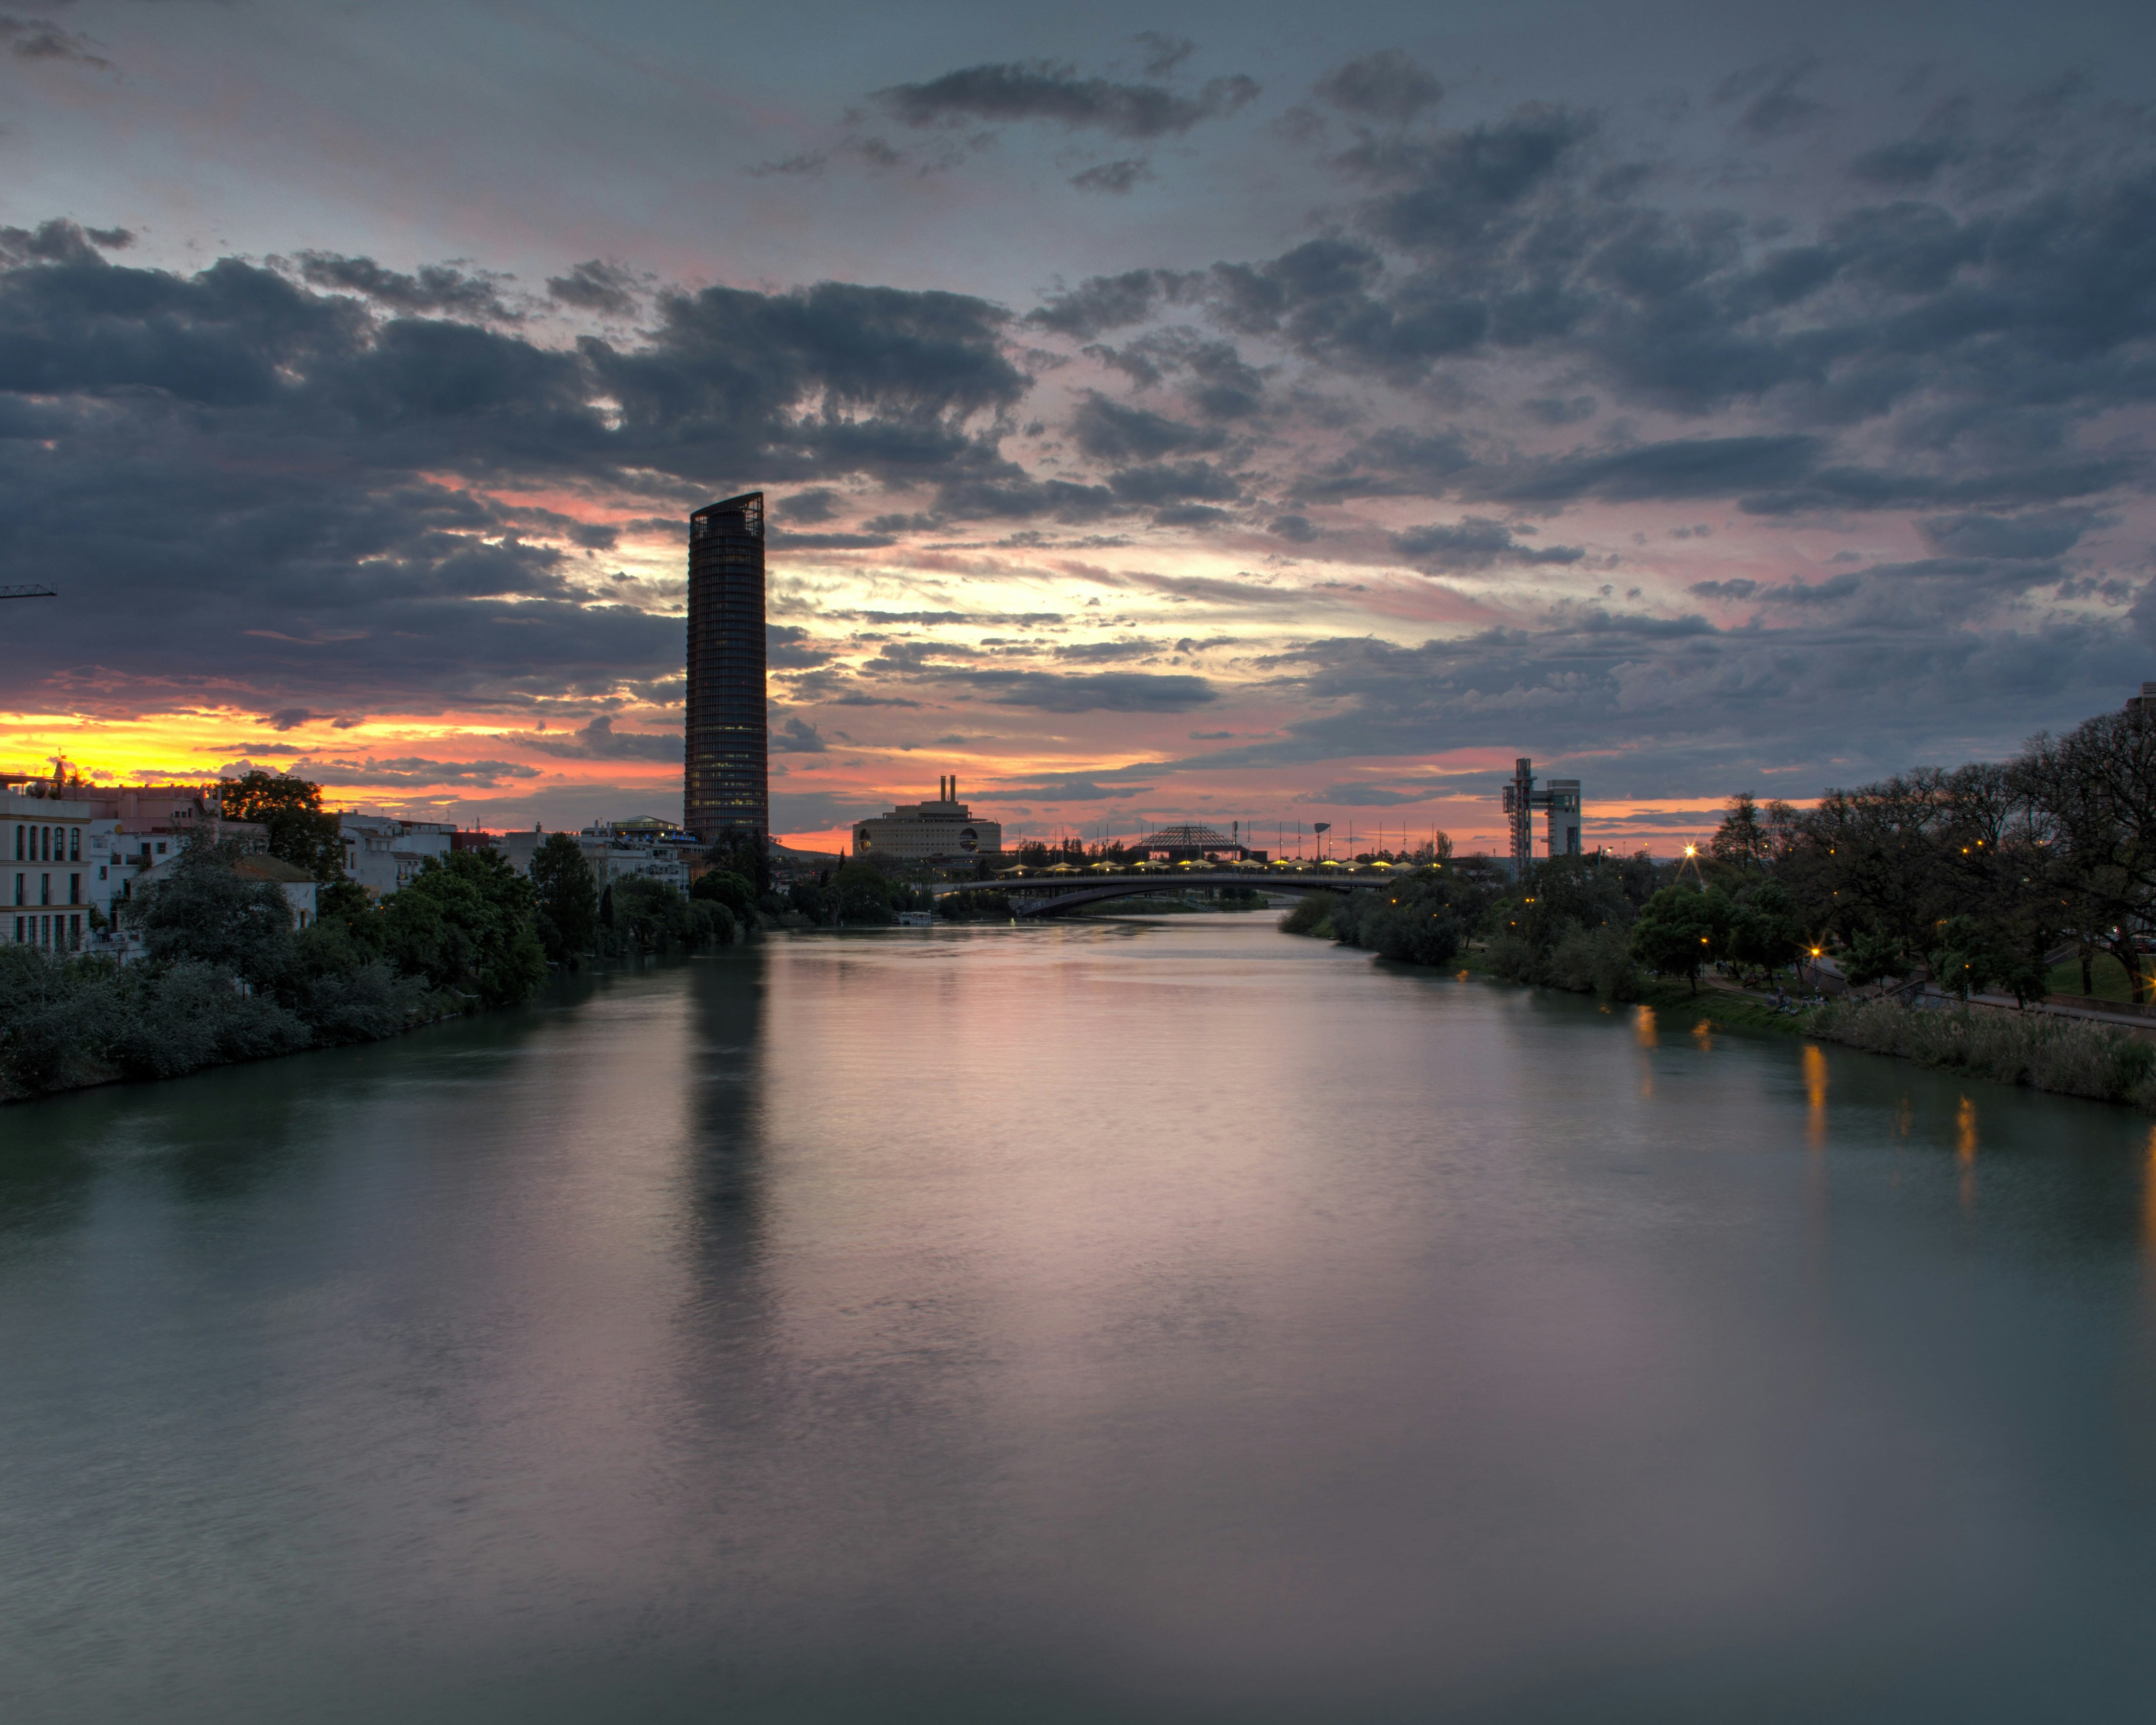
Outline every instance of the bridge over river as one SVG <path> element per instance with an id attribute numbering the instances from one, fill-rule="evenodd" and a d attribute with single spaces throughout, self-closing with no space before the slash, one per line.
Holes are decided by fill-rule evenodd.
<path id="1" fill-rule="evenodd" d="M 1241 887 L 1298 894 L 1316 891 L 1339 891 L 1383 886 L 1405 875 L 1409 870 L 1350 870 L 1342 868 L 1287 870 L 1271 869 L 1177 869 L 1098 874 L 1089 871 L 1065 875 L 1045 873 L 984 881 L 937 883 L 928 889 L 937 900 L 969 891 L 997 891 L 1009 896 L 1015 916 L 1033 917 L 1057 914 L 1087 905 L 1137 896 L 1178 894 L 1194 887 Z"/>

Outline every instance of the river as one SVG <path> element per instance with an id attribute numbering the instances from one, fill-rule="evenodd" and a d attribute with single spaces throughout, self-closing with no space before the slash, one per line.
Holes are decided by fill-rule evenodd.
<path id="1" fill-rule="evenodd" d="M 1681 1019 L 1384 965 L 1242 916 L 788 937 L 635 973 L 569 979 L 542 1004 L 377 1044 L 0 1111 L 0 1717 L 28 1721 L 1152 1720 L 2140 1720 L 2151 1712 L 2147 1635 L 2156 1589 L 2156 1142 L 2130 1111 L 1972 1084 L 1853 1051 L 1699 1032 Z"/>

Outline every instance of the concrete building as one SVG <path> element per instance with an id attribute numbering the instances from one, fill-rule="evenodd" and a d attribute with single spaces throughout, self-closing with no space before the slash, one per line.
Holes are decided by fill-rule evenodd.
<path id="1" fill-rule="evenodd" d="M 302 868 L 264 853 L 247 853 L 234 860 L 234 869 L 240 879 L 253 883 L 269 883 L 279 886 L 292 911 L 295 927 L 304 928 L 314 923 L 318 912 L 318 886 L 312 875 Z M 181 860 L 176 855 L 140 875 L 132 883 L 135 892 L 139 895 L 172 878 Z"/>
<path id="2" fill-rule="evenodd" d="M 200 788 L 180 786 L 119 787 L 13 778 L 0 783 L 0 941 L 39 944 L 55 950 L 80 950 L 97 919 L 108 920 L 141 875 L 176 858 L 190 838 L 239 843 L 252 851 L 267 847 L 266 829 L 256 824 L 222 820 L 213 799 Z"/>
<path id="3" fill-rule="evenodd" d="M 566 835 L 574 839 L 601 892 L 619 880 L 633 876 L 656 880 L 685 894 L 690 886 L 692 848 L 683 834 L 680 844 L 618 840 L 612 836 L 612 824 L 601 824 L 583 832 Z M 550 835 L 536 828 L 532 831 L 505 833 L 495 842 L 495 846 L 517 871 L 529 877 L 533 855 Z"/>
<path id="4" fill-rule="evenodd" d="M 911 805 L 897 805 L 888 814 L 857 822 L 853 829 L 854 855 L 869 859 L 890 858 L 903 862 L 946 860 L 998 855 L 1002 850 L 1000 823 L 976 818 L 968 806 L 957 799 L 956 776 L 939 779 L 939 798 Z"/>
<path id="5" fill-rule="evenodd" d="M 1551 779 L 1537 790 L 1530 758 L 1519 757 L 1512 779 L 1502 787 L 1501 801 L 1511 829 L 1511 861 L 1515 879 L 1523 878 L 1533 859 L 1532 817 L 1537 808 L 1547 811 L 1547 854 L 1552 857 L 1583 855 L 1581 784 L 1578 779 Z"/>
<path id="6" fill-rule="evenodd" d="M 417 875 L 427 857 L 444 862 L 455 847 L 456 829 L 447 824 L 404 820 L 388 816 L 345 814 L 339 817 L 346 874 L 377 898 L 391 896 Z"/>
<path id="7" fill-rule="evenodd" d="M 116 824 L 101 803 L 70 796 L 32 796 L 11 786 L 0 793 L 0 877 L 7 890 L 0 915 L 0 936 L 14 943 L 38 945 L 61 952 L 79 949 L 90 927 L 90 906 L 108 916 L 112 887 L 110 846 Z"/>

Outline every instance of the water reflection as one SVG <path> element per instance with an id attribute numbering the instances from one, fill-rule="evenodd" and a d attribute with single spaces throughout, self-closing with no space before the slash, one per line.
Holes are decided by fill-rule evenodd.
<path id="1" fill-rule="evenodd" d="M 373 1050 L 220 1074 L 218 1081 L 8 1111 L 0 1209 L 38 1219 L 0 1236 L 0 1681 L 16 1718 L 705 1719 L 876 1719 L 2099 1717 L 2136 1686 L 2156 1509 L 2148 1363 L 2156 1355 L 2156 1133 L 2124 1111 L 1988 1089 L 1851 1051 L 1727 1032 L 1663 1049 L 1654 1016 L 1399 968 L 1234 919 L 788 939 L 583 984 L 579 999 Z M 1958 1213 L 1982 1110 L 1985 1205 Z"/>
<path id="2" fill-rule="evenodd" d="M 2148 1143 L 2144 1156 L 2144 1184 L 2143 1209 L 2143 1235 L 2144 1244 L 2156 1253 L 2156 1126 L 2149 1130 Z"/>
<path id="3" fill-rule="evenodd" d="M 1828 1067 L 1825 1051 L 1816 1044 L 1808 1041 L 1803 1045 L 1801 1055 L 1802 1070 L 1808 1105 L 1807 1141 L 1815 1148 L 1824 1147 L 1827 1141 L 1827 1112 Z"/>
<path id="4" fill-rule="evenodd" d="M 1633 1014 L 1635 1041 L 1640 1048 L 1653 1049 L 1659 1045 L 1656 1016 L 1653 1008 L 1642 1004 L 1636 1007 Z"/>

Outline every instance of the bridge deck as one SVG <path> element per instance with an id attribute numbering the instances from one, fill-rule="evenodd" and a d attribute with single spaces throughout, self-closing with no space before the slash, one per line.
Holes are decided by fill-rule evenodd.
<path id="1" fill-rule="evenodd" d="M 1232 886 L 1296 893 L 1381 887 L 1401 878 L 1408 871 L 1350 873 L 1342 870 L 1226 870 L 1150 871 L 1111 875 L 1079 874 L 1063 875 L 1043 874 L 985 881 L 935 883 L 928 890 L 937 899 L 963 892 L 995 891 L 1011 896 L 1017 916 L 1032 916 L 1121 897 L 1176 892 L 1192 887 Z"/>

